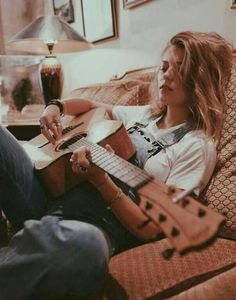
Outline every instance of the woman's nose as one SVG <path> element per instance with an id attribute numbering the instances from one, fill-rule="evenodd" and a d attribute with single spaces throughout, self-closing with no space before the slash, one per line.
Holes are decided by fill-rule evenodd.
<path id="1" fill-rule="evenodd" d="M 167 79 L 173 79 L 173 78 L 175 74 L 174 69 L 171 67 L 169 67 L 165 72 L 163 75 L 164 78 Z"/>

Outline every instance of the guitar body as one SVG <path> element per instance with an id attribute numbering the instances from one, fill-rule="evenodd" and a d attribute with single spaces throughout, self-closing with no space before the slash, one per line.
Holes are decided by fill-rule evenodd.
<path id="1" fill-rule="evenodd" d="M 112 120 L 107 119 L 106 110 L 103 108 L 97 108 L 74 118 L 70 118 L 63 120 L 63 127 L 72 128 L 69 132 L 65 133 L 62 138 L 53 145 L 47 141 L 43 135 L 40 135 L 23 145 L 24 148 L 35 165 L 35 169 L 41 181 L 50 194 L 54 197 L 58 197 L 79 183 L 84 179 L 82 175 L 75 174 L 72 170 L 71 165 L 69 161 L 72 151 L 65 146 L 69 141 L 70 147 L 73 146 L 73 140 L 78 141 L 77 137 L 79 136 L 83 137 L 92 142 L 104 146 L 108 144 L 112 147 L 117 155 L 127 160 L 135 153 L 134 147 L 128 136 L 126 130 L 120 121 Z"/>

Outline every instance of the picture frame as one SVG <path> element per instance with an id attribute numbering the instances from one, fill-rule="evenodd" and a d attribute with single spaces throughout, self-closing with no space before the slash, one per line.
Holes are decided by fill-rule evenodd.
<path id="1" fill-rule="evenodd" d="M 85 38 L 89 41 L 93 43 L 100 43 L 108 40 L 118 38 L 117 25 L 116 4 L 116 0 L 80 0 L 83 24 L 83 33 Z"/>
<path id="2" fill-rule="evenodd" d="M 236 0 L 231 0 L 231 9 L 236 9 Z"/>
<path id="3" fill-rule="evenodd" d="M 123 7 L 126 9 L 128 9 L 138 6 L 147 2 L 151 0 L 123 0 Z"/>
<path id="4" fill-rule="evenodd" d="M 53 6 L 54 14 L 63 19 L 65 22 L 69 23 L 73 23 L 74 21 L 74 9 L 73 5 L 72 0 L 53 0 Z"/>

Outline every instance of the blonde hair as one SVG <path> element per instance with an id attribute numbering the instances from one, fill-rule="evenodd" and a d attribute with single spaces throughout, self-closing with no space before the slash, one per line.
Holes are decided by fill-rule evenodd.
<path id="1" fill-rule="evenodd" d="M 164 50 L 163 53 L 173 46 L 184 50 L 184 58 L 180 70 L 180 76 L 188 94 L 190 97 L 189 110 L 191 114 L 189 121 L 191 125 L 194 129 L 202 129 L 217 142 L 219 141 L 224 119 L 225 97 L 225 92 L 231 72 L 233 53 L 233 46 L 217 33 L 208 33 L 185 31 L 177 34 L 173 37 L 171 39 Z M 158 106 L 161 111 L 166 108 Z"/>

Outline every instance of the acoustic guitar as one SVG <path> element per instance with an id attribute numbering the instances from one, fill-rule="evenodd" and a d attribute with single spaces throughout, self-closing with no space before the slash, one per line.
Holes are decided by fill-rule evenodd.
<path id="1" fill-rule="evenodd" d="M 72 152 L 79 147 L 86 146 L 90 148 L 91 152 L 92 162 L 99 167 L 128 185 L 136 192 L 140 200 L 139 206 L 147 217 L 146 221 L 139 227 L 146 226 L 151 220 L 160 227 L 176 251 L 182 254 L 189 250 L 205 246 L 215 237 L 224 220 L 223 216 L 203 205 L 187 194 L 191 191 L 181 192 L 177 194 L 167 185 L 158 183 L 145 171 L 126 161 L 134 155 L 135 151 L 134 147 L 128 136 L 126 130 L 120 121 L 112 120 L 108 120 L 105 108 L 96 108 L 77 117 L 63 120 L 64 124 L 63 134 L 62 138 L 53 145 L 40 135 L 23 145 L 29 156 L 34 162 L 36 171 L 41 181 L 53 197 L 57 197 L 84 180 L 82 175 L 75 174 L 72 170 L 69 160 Z M 104 147 L 105 144 L 110 144 L 116 154 L 108 152 Z"/>

